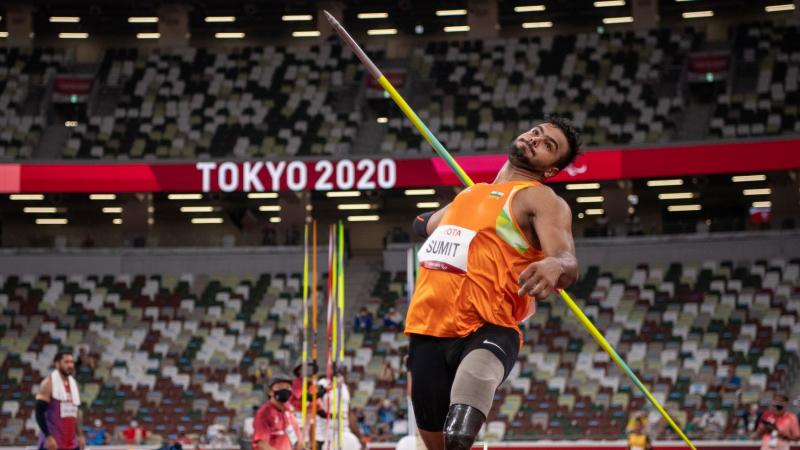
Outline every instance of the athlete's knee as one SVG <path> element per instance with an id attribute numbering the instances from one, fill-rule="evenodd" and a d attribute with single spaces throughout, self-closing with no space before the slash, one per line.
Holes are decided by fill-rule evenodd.
<path id="1" fill-rule="evenodd" d="M 445 450 L 470 450 L 486 418 L 484 414 L 476 408 L 465 404 L 453 404 L 449 409 L 445 424 L 444 431 Z"/>
<path id="2" fill-rule="evenodd" d="M 502 383 L 504 375 L 504 368 L 502 362 L 490 351 L 483 349 L 477 349 L 470 352 L 461 362 L 457 370 L 451 392 L 451 405 L 459 404 L 469 405 L 479 410 L 485 417 L 489 413 L 497 387 Z"/>

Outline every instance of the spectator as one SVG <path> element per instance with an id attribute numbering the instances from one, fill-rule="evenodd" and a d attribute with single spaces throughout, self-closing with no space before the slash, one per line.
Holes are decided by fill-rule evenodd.
<path id="1" fill-rule="evenodd" d="M 380 373 L 378 377 L 379 381 L 383 382 L 392 383 L 392 385 L 395 381 L 395 371 L 391 364 L 389 360 L 385 360 L 382 368 Z"/>
<path id="2" fill-rule="evenodd" d="M 128 428 L 126 428 L 121 432 L 125 442 L 129 445 L 142 445 L 145 441 L 149 434 L 145 428 L 140 426 L 136 420 L 132 420 Z"/>
<path id="3" fill-rule="evenodd" d="M 393 306 L 384 317 L 384 327 L 388 330 L 401 331 L 403 322 L 403 317 Z"/>
<path id="4" fill-rule="evenodd" d="M 788 410 L 788 396 L 783 394 L 777 394 L 774 398 L 770 409 L 763 413 L 755 434 L 762 441 L 761 450 L 790 450 L 790 442 L 800 440 L 800 425 L 796 416 Z"/>
<path id="5" fill-rule="evenodd" d="M 634 418 L 628 434 L 628 450 L 652 450 L 652 445 L 650 439 L 645 430 L 645 423 L 646 417 L 642 414 Z"/>
<path id="6" fill-rule="evenodd" d="M 93 427 L 87 429 L 87 445 L 93 446 L 97 446 L 106 444 L 106 433 L 102 425 L 102 421 L 99 419 L 95 419 L 93 423 Z"/>
<path id="7" fill-rule="evenodd" d="M 291 411 L 291 407 L 287 404 L 291 398 L 292 377 L 280 373 L 272 378 L 267 386 L 269 399 L 258 410 L 254 421 L 253 450 L 298 450 L 304 448 L 303 436 L 300 427 Z"/>
<path id="8" fill-rule="evenodd" d="M 371 314 L 366 307 L 362 307 L 357 315 L 354 320 L 354 331 L 357 332 L 364 331 L 368 331 L 372 330 L 373 326 L 373 318 Z"/>
<path id="9" fill-rule="evenodd" d="M 712 437 L 719 437 L 725 429 L 727 420 L 724 412 L 716 409 L 714 405 L 708 405 L 708 410 L 699 417 L 695 417 L 697 427 L 703 434 L 703 438 Z"/>
<path id="10" fill-rule="evenodd" d="M 758 404 L 753 403 L 746 409 L 737 414 L 735 427 L 737 431 L 737 435 L 740 437 L 746 437 L 752 435 L 756 430 L 761 417 L 761 413 L 759 410 Z"/>
<path id="11" fill-rule="evenodd" d="M 741 378 L 735 375 L 735 366 L 731 364 L 728 368 L 728 373 L 726 377 L 722 377 L 720 381 L 719 388 L 720 392 L 725 393 L 734 393 L 739 391 L 741 387 Z"/>
<path id="12" fill-rule="evenodd" d="M 632 413 L 626 426 L 626 432 L 630 433 L 635 429 L 637 425 L 637 421 L 640 422 L 643 427 L 643 431 L 647 432 L 648 423 L 647 414 L 643 411 L 640 410 Z"/>
<path id="13" fill-rule="evenodd" d="M 175 447 L 182 449 L 186 447 L 194 445 L 193 440 L 187 435 L 183 426 L 179 426 L 178 431 L 177 438 L 175 442 Z"/>
<path id="14" fill-rule="evenodd" d="M 292 393 L 291 404 L 295 411 L 296 419 L 303 409 L 301 400 L 302 394 L 302 363 L 296 366 L 293 371 L 294 378 L 292 381 Z M 314 361 L 307 363 L 307 377 L 309 377 L 307 384 L 307 402 L 309 402 L 312 394 L 316 389 L 316 388 L 311 381 L 310 377 L 317 374 L 319 370 L 318 364 Z"/>
<path id="15" fill-rule="evenodd" d="M 363 410 L 358 408 L 355 412 L 357 426 L 362 436 L 370 436 L 372 431 L 370 425 L 366 422 L 366 418 Z"/>
<path id="16" fill-rule="evenodd" d="M 391 427 L 392 427 L 396 417 L 396 409 L 392 401 L 388 399 L 384 399 L 382 404 L 378 411 L 378 418 L 380 423 L 384 423 Z"/>

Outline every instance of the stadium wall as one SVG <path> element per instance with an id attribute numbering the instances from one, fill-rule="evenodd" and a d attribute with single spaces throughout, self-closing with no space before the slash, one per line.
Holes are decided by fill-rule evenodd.
<path id="1" fill-rule="evenodd" d="M 679 261 L 734 260 L 732 261 L 778 258 L 790 258 L 800 256 L 800 232 L 792 231 L 765 231 L 763 232 L 749 232 L 702 234 L 607 238 L 592 238 L 576 239 L 576 246 L 579 263 L 584 268 L 593 264 L 602 267 L 633 264 L 646 261 L 652 264 L 662 264 Z M 384 252 L 384 270 L 394 272 L 406 270 L 406 253 L 411 244 L 391 244 Z"/>

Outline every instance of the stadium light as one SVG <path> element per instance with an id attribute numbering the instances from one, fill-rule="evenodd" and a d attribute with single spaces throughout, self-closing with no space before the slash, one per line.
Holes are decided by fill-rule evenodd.
<path id="1" fill-rule="evenodd" d="M 40 201 L 45 199 L 43 194 L 9 194 L 9 200 L 16 201 Z"/>
<path id="2" fill-rule="evenodd" d="M 598 208 L 594 208 L 596 209 L 587 209 L 585 213 L 587 215 L 603 215 L 604 213 L 604 209 Z"/>
<path id="3" fill-rule="evenodd" d="M 739 182 L 743 182 L 766 181 L 766 174 L 754 174 L 752 175 L 740 175 L 732 177 L 732 181 L 737 183 Z"/>
<path id="4" fill-rule="evenodd" d="M 386 117 L 378 117 L 377 119 L 377 123 L 383 124 L 388 123 L 388 118 Z"/>
<path id="5" fill-rule="evenodd" d="M 388 13 L 384 12 L 376 12 L 372 13 L 359 13 L 357 16 L 358 19 L 366 20 L 373 19 L 384 19 L 389 17 Z"/>
<path id="6" fill-rule="evenodd" d="M 604 201 L 604 197 L 602 196 L 586 196 L 582 197 L 577 197 L 576 202 L 579 203 L 600 203 Z"/>
<path id="7" fill-rule="evenodd" d="M 436 194 L 436 190 L 431 188 L 429 189 L 406 189 L 403 193 L 407 196 L 417 196 L 430 195 L 434 195 Z"/>
<path id="8" fill-rule="evenodd" d="M 205 18 L 205 22 L 210 23 L 228 23 L 237 21 L 235 16 L 208 16 L 206 17 Z"/>
<path id="9" fill-rule="evenodd" d="M 566 190 L 591 190 L 600 188 L 600 183 L 572 183 L 566 185 Z"/>
<path id="10" fill-rule="evenodd" d="M 141 16 L 139 17 L 128 17 L 128 23 L 156 23 L 160 20 L 159 19 L 158 17 L 145 17 Z"/>
<path id="11" fill-rule="evenodd" d="M 353 197 L 358 197 L 362 194 L 361 193 L 360 191 L 329 191 L 331 192 L 326 192 L 326 196 L 329 198 Z"/>
<path id="12" fill-rule="evenodd" d="M 316 30 L 310 30 L 306 31 L 293 31 L 292 34 L 293 37 L 318 37 L 321 35 L 320 31 Z"/>
<path id="13" fill-rule="evenodd" d="M 80 21 L 80 17 L 74 16 L 53 16 L 49 17 L 49 22 L 54 23 L 79 23 Z"/>
<path id="14" fill-rule="evenodd" d="M 89 199 L 92 200 L 99 201 L 116 200 L 116 194 L 90 194 Z"/>
<path id="15" fill-rule="evenodd" d="M 275 192 L 258 192 L 254 193 L 248 193 L 247 196 L 250 199 L 273 199 L 278 198 L 279 194 Z"/>
<path id="16" fill-rule="evenodd" d="M 37 218 L 34 222 L 38 225 L 64 225 L 68 224 L 68 219 L 64 218 Z"/>
<path id="17" fill-rule="evenodd" d="M 215 33 L 215 38 L 222 39 L 240 39 L 245 37 L 245 33 L 241 32 L 219 32 Z"/>
<path id="18" fill-rule="evenodd" d="M 794 4 L 790 3 L 788 4 L 773 5 L 767 6 L 765 7 L 765 11 L 768 12 L 775 12 L 792 11 L 796 8 Z"/>
<path id="19" fill-rule="evenodd" d="M 676 193 L 661 193 L 657 195 L 660 200 L 671 200 L 690 199 L 694 198 L 695 194 L 691 192 L 680 192 Z"/>
<path id="20" fill-rule="evenodd" d="M 545 5 L 525 5 L 523 6 L 518 6 L 514 7 L 514 11 L 518 13 L 533 12 L 545 11 L 546 7 Z"/>
<path id="21" fill-rule="evenodd" d="M 713 11 L 709 10 L 703 10 L 705 11 L 683 12 L 681 16 L 685 19 L 704 18 L 709 17 L 713 17 L 714 15 Z"/>
<path id="22" fill-rule="evenodd" d="M 448 26 L 444 27 L 444 31 L 447 32 L 466 32 L 470 30 L 470 26 L 468 25 L 463 25 L 461 26 Z"/>
<path id="23" fill-rule="evenodd" d="M 215 211 L 213 206 L 182 206 L 184 207 L 180 207 L 180 211 L 186 213 L 196 213 L 211 212 Z"/>
<path id="24" fill-rule="evenodd" d="M 755 208 L 770 208 L 771 206 L 771 201 L 757 201 L 752 203 L 752 207 Z"/>
<path id="25" fill-rule="evenodd" d="M 117 214 L 122 213 L 122 207 L 103 207 L 101 212 L 108 214 Z"/>
<path id="26" fill-rule="evenodd" d="M 270 223 L 279 223 L 281 222 L 281 218 L 279 217 L 271 217 L 269 220 Z"/>
<path id="27" fill-rule="evenodd" d="M 440 203 L 435 201 L 431 202 L 418 202 L 416 205 L 417 208 L 438 208 L 440 207 Z"/>
<path id="28" fill-rule="evenodd" d="M 626 1 L 622 0 L 605 0 L 603 1 L 596 1 L 593 3 L 594 7 L 598 8 L 609 7 L 624 6 Z"/>
<path id="29" fill-rule="evenodd" d="M 679 186 L 684 184 L 683 179 L 663 179 L 659 180 L 647 180 L 647 186 L 650 187 Z"/>
<path id="30" fill-rule="evenodd" d="M 554 24 L 550 21 L 543 21 L 541 22 L 525 22 L 522 24 L 522 28 L 526 29 L 547 28 L 551 28 Z"/>
<path id="31" fill-rule="evenodd" d="M 632 23 L 634 20 L 632 16 L 623 16 L 621 17 L 613 17 L 603 18 L 603 20 L 602 20 L 604 24 L 615 24 L 628 23 Z"/>
<path id="32" fill-rule="evenodd" d="M 452 10 L 438 10 L 435 12 L 436 16 L 459 16 L 468 14 L 466 9 L 454 9 Z"/>
<path id="33" fill-rule="evenodd" d="M 89 33 L 81 32 L 62 32 L 57 35 L 61 39 L 86 39 L 89 37 Z"/>
<path id="34" fill-rule="evenodd" d="M 113 219 L 112 220 L 112 224 L 117 225 L 121 225 L 123 222 L 121 218 L 115 218 Z"/>
<path id="35" fill-rule="evenodd" d="M 746 196 L 766 195 L 770 195 L 771 193 L 771 189 L 769 188 L 758 188 L 754 189 L 747 189 L 743 190 L 743 194 Z"/>
<path id="36" fill-rule="evenodd" d="M 377 215 L 357 215 L 355 216 L 348 216 L 347 219 L 348 222 L 358 222 L 373 221 L 377 221 L 381 218 Z"/>
<path id="37" fill-rule="evenodd" d="M 65 127 L 69 127 L 72 128 L 77 127 L 78 123 L 78 121 L 71 120 L 69 121 L 65 121 L 64 124 Z"/>
<path id="38" fill-rule="evenodd" d="M 257 209 L 262 212 L 277 212 L 281 211 L 281 206 L 279 205 L 262 205 Z"/>
<path id="39" fill-rule="evenodd" d="M 311 21 L 313 18 L 313 16 L 309 14 L 298 14 L 294 15 L 283 15 L 281 18 L 282 21 Z"/>
<path id="40" fill-rule="evenodd" d="M 343 210 L 367 210 L 372 209 L 373 206 L 370 204 L 339 204 L 336 209 Z"/>
<path id="41" fill-rule="evenodd" d="M 689 204 L 685 205 L 668 205 L 668 212 L 677 212 L 698 211 L 703 207 L 699 204 Z"/>
<path id="42" fill-rule="evenodd" d="M 26 207 L 22 209 L 24 213 L 35 214 L 52 214 L 57 212 L 57 208 L 53 207 Z"/>
<path id="43" fill-rule="evenodd" d="M 136 34 L 137 39 L 159 39 L 160 37 L 160 33 L 156 32 L 144 32 L 140 33 Z"/>
<path id="44" fill-rule="evenodd" d="M 8 36 L 8 32 L 6 31 L 0 31 L 0 38 L 7 38 Z"/>
<path id="45" fill-rule="evenodd" d="M 184 193 L 180 194 L 176 193 L 177 194 L 168 194 L 168 200 L 199 200 L 203 198 L 203 195 L 199 193 Z"/>
<path id="46" fill-rule="evenodd" d="M 369 29 L 367 32 L 368 35 L 394 35 L 398 33 L 397 29 L 393 28 L 388 28 L 384 29 Z"/>
<path id="47" fill-rule="evenodd" d="M 203 218 L 192 218 L 191 221 L 192 224 L 219 224 L 223 223 L 223 218 L 219 217 L 207 217 Z"/>

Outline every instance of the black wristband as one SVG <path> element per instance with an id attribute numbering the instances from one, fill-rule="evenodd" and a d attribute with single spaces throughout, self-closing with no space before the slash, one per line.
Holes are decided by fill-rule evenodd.
<path id="1" fill-rule="evenodd" d="M 436 211 L 429 211 L 421 214 L 416 217 L 413 222 L 412 227 L 414 231 L 419 237 L 424 238 L 428 237 L 427 229 L 427 225 L 429 221 L 432 216 Z"/>

